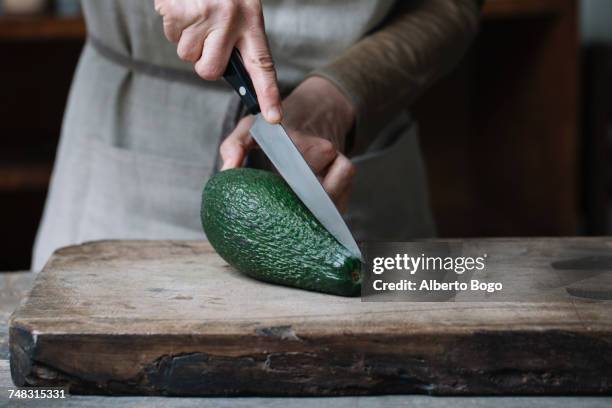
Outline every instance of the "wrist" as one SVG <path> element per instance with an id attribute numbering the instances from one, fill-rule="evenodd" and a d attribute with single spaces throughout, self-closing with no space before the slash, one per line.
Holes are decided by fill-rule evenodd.
<path id="1" fill-rule="evenodd" d="M 326 78 L 312 75 L 301 83 L 284 102 L 285 122 L 289 127 L 306 128 L 319 136 L 331 140 L 339 151 L 344 151 L 346 139 L 354 127 L 356 116 L 356 109 L 352 101 L 334 84 Z"/>
<path id="2" fill-rule="evenodd" d="M 309 83 L 319 96 L 317 106 L 327 122 L 334 123 L 343 134 L 348 134 L 354 126 L 356 115 L 356 109 L 351 100 L 331 81 L 326 78 L 318 76 L 313 76 L 306 79 L 303 83 Z"/>

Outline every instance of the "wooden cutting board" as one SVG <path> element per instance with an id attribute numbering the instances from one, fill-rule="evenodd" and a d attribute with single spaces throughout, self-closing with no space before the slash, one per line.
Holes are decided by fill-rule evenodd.
<path id="1" fill-rule="evenodd" d="M 106 241 L 59 249 L 37 278 L 32 291 L 10 320 L 11 374 L 17 386 L 69 386 L 72 393 L 169 395 L 329 395 L 403 393 L 457 394 L 608 394 L 612 392 L 612 302 L 579 297 L 542 303 L 373 303 L 260 283 L 234 271 L 205 242 L 157 241 Z M 577 268 L 610 268 L 612 239 L 546 239 L 482 240 L 477 242 L 490 254 L 503 254 L 510 274 L 518 254 L 533 262 L 533 274 L 539 274 L 555 260 Z"/>

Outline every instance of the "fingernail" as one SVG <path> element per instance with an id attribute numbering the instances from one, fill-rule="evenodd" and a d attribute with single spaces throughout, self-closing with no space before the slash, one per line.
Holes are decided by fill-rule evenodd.
<path id="1" fill-rule="evenodd" d="M 280 108 L 276 107 L 272 107 L 267 110 L 267 120 L 272 123 L 277 123 L 281 121 L 281 116 L 282 116 Z"/>

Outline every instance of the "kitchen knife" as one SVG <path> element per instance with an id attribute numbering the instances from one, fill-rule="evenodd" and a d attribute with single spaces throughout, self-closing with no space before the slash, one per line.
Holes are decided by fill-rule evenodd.
<path id="1" fill-rule="evenodd" d="M 255 121 L 251 128 L 250 133 L 280 174 L 304 204 L 324 227 L 355 257 L 362 259 L 362 254 L 351 233 L 336 207 L 281 124 L 270 124 L 262 117 L 256 94 L 249 75 L 244 66 L 239 51 L 234 49 L 223 78 L 233 87 L 241 98 L 249 113 L 255 115 Z"/>

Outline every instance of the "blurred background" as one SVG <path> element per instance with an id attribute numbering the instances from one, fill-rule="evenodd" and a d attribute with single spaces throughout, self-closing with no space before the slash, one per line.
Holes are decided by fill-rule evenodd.
<path id="1" fill-rule="evenodd" d="M 487 0 L 484 7 L 481 32 L 467 56 L 454 72 L 426 93 L 413 108 L 421 126 L 421 141 L 427 163 L 432 202 L 440 237 L 544 236 L 603 235 L 612 233 L 612 165 L 608 160 L 612 139 L 612 0 Z M 85 38 L 85 29 L 77 0 L 0 0 L 0 219 L 3 234 L 0 238 L 0 270 L 29 269 L 31 248 L 42 211 L 59 135 L 64 107 L 73 73 Z"/>

